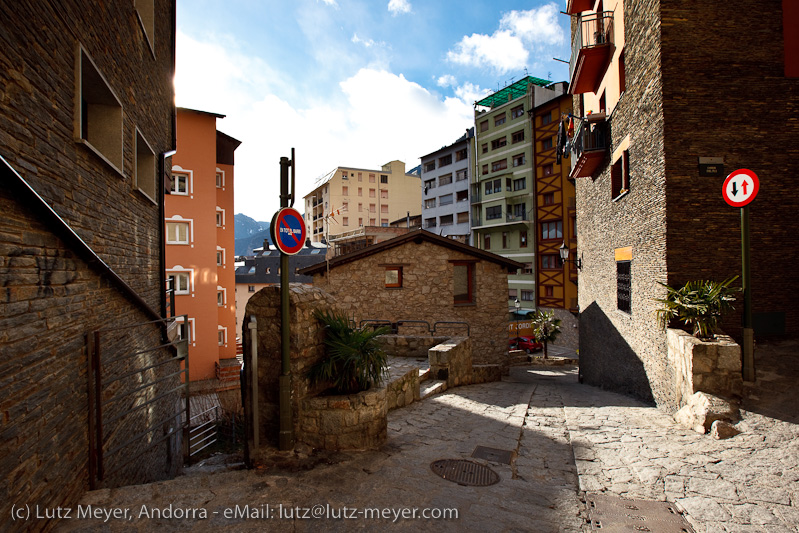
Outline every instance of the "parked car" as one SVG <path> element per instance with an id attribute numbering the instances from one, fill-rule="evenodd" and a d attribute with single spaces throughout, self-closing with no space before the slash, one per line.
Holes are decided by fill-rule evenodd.
<path id="1" fill-rule="evenodd" d="M 544 344 L 538 342 L 534 339 L 527 337 L 517 337 L 509 339 L 509 349 L 514 350 L 512 349 L 525 350 L 528 354 L 542 349 Z"/>

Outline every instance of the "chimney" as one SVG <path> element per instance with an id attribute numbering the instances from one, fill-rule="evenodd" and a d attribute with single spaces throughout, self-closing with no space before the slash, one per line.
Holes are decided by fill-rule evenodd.
<path id="1" fill-rule="evenodd" d="M 310 248 L 312 246 L 310 238 L 306 238 L 305 245 L 305 246 Z"/>
<path id="2" fill-rule="evenodd" d="M 270 249 L 269 247 L 269 243 L 268 239 L 264 239 L 263 243 L 263 247 L 264 251 L 268 251 Z"/>

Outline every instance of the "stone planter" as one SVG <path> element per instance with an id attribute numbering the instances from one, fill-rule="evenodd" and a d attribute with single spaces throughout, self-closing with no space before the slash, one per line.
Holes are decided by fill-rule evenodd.
<path id="1" fill-rule="evenodd" d="M 358 450 L 377 449 L 387 441 L 387 391 L 385 387 L 373 388 L 357 394 L 337 396 L 318 396 L 305 399 L 302 403 L 297 440 L 317 449 L 334 450 Z"/>
<path id="2" fill-rule="evenodd" d="M 737 398 L 742 394 L 741 351 L 740 347 L 730 336 L 718 335 L 711 341 L 703 341 L 684 331 L 675 329 L 667 329 L 667 336 L 669 364 L 674 371 L 676 394 L 680 406 L 686 405 L 689 398 L 696 392 L 702 391 L 724 398 Z"/>

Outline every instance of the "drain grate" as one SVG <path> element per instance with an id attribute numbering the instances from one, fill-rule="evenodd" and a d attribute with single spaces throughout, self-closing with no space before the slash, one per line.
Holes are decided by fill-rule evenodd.
<path id="1" fill-rule="evenodd" d="M 499 475 L 488 467 L 478 463 L 467 460 L 445 459 L 433 461 L 430 466 L 432 471 L 436 474 L 445 479 L 464 486 L 488 486 L 498 483 L 500 479 Z"/>
<path id="2" fill-rule="evenodd" d="M 496 463 L 506 464 L 510 465 L 512 460 L 513 452 L 510 450 L 505 450 L 482 446 L 477 446 L 471 455 L 471 457 L 485 460 Z"/>
<path id="3" fill-rule="evenodd" d="M 690 525 L 674 506 L 668 502 L 664 502 L 622 498 L 605 494 L 586 494 L 586 504 L 592 531 L 600 531 L 605 533 L 634 531 L 658 533 L 696 533 Z"/>

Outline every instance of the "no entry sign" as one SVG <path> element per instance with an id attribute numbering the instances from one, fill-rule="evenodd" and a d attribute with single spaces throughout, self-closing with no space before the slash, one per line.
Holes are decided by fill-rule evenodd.
<path id="1" fill-rule="evenodd" d="M 272 237 L 274 243 L 281 252 L 289 255 L 293 255 L 299 252 L 303 247 L 306 237 L 306 227 L 303 218 L 297 210 L 287 207 L 279 210 L 273 218 L 271 229 Z"/>
<path id="2" fill-rule="evenodd" d="M 722 187 L 722 193 L 725 201 L 732 207 L 744 207 L 754 200 L 759 190 L 759 180 L 756 174 L 752 171 L 748 169 L 738 169 L 728 175 Z"/>

